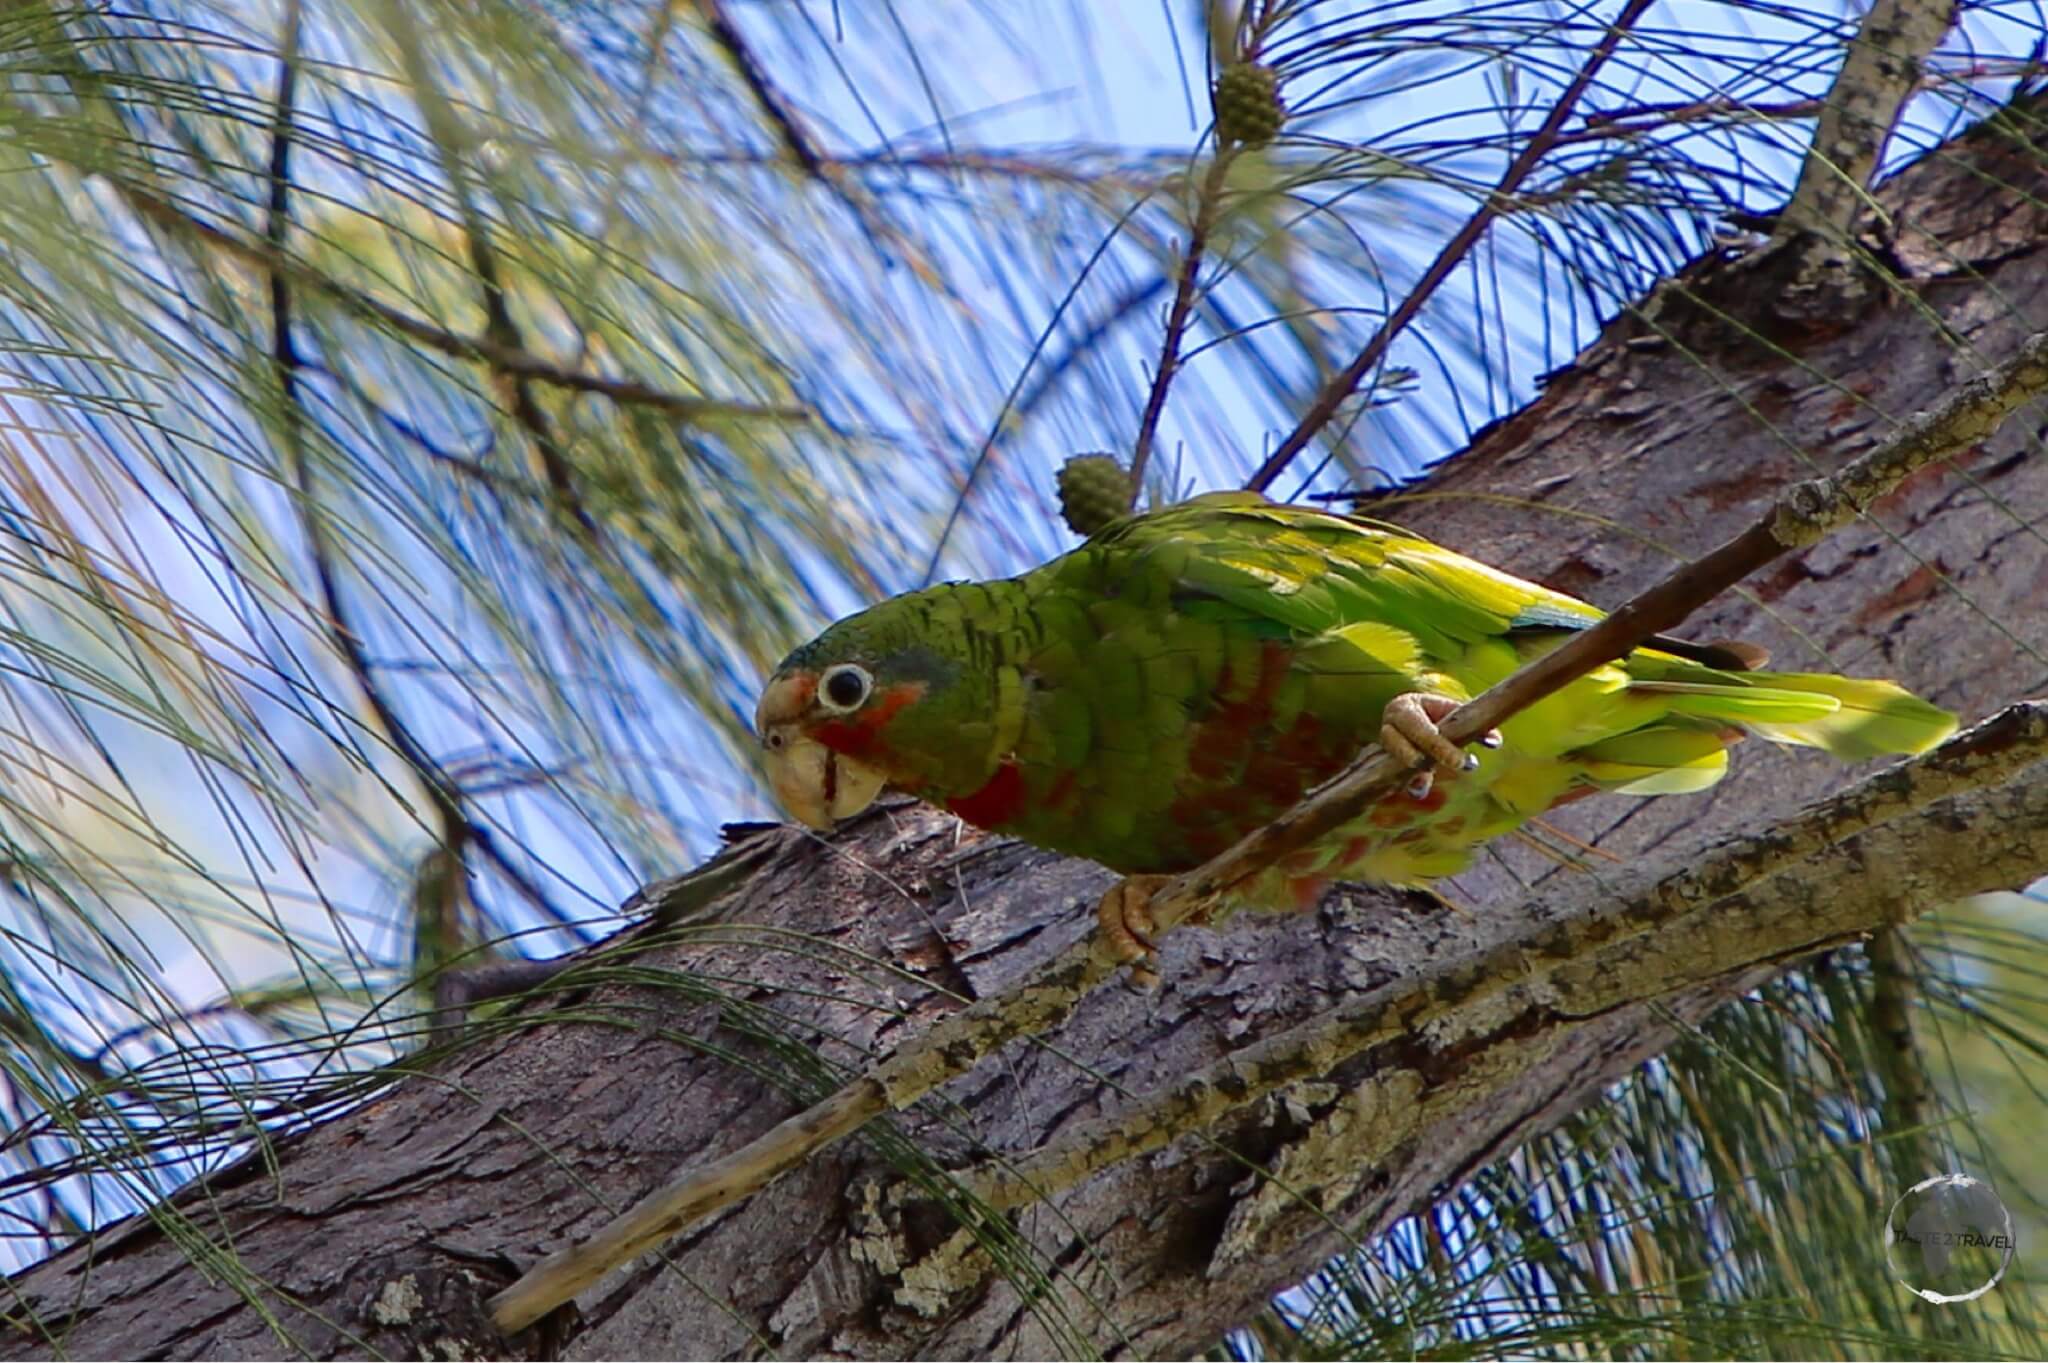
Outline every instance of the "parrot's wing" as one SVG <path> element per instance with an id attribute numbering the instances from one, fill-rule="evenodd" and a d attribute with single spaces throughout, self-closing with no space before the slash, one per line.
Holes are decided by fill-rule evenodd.
<path id="1" fill-rule="evenodd" d="M 1583 630 L 1605 618 L 1605 612 L 1576 598 L 1475 561 L 1384 522 L 1273 503 L 1254 493 L 1210 493 L 1152 518 L 1156 554 L 1175 541 L 1181 548 L 1161 556 L 1176 559 L 1180 594 L 1212 597 L 1241 613 L 1294 634 L 1319 635 L 1364 619 L 1411 632 L 1425 652 L 1445 657 L 1485 639 Z M 1655 634 L 1641 647 L 1715 669 L 1736 672 L 1763 667 L 1769 655 L 1755 646 L 1729 641 L 1701 643 Z"/>
<path id="2" fill-rule="evenodd" d="M 1207 495 L 1130 524 L 1122 548 L 1137 555 L 1134 572 L 1171 577 L 1175 604 L 1189 612 L 1258 621 L 1295 636 L 1317 637 L 1364 621 L 1390 626 L 1413 635 L 1426 654 L 1455 655 L 1465 646 L 1517 631 L 1577 630 L 1602 619 L 1602 612 L 1570 596 L 1530 583 L 1383 524 L 1273 503 L 1248 492 Z"/>

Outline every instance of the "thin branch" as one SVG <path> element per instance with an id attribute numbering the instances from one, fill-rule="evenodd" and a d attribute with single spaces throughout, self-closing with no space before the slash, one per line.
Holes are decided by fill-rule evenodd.
<path id="1" fill-rule="evenodd" d="M 1195 297 L 1197 279 L 1205 257 L 1207 241 L 1218 215 L 1228 171 L 1237 154 L 1236 145 L 1219 145 L 1200 189 L 1165 328 L 1160 355 L 1134 443 L 1130 471 L 1130 505 L 1135 507 L 1142 491 L 1144 476 L 1168 390 L 1181 365 L 1181 348 Z"/>
<path id="2" fill-rule="evenodd" d="M 683 1172 L 583 1243 L 550 1254 L 490 1301 L 493 1320 L 508 1333 L 523 1328 L 583 1290 L 611 1269 L 671 1237 L 696 1220 L 753 1192 L 818 1150 L 887 1111 L 901 1109 L 1017 1037 L 1040 1034 L 1064 1021 L 1081 997 L 1115 969 L 1096 942 L 1071 947 L 1010 992 L 966 1007 L 824 1100 L 717 1161 Z M 1915 470 L 1986 440 L 2012 411 L 2048 390 L 2048 331 L 2030 336 L 2006 363 L 1960 385 L 1931 409 L 1906 420 L 1890 437 L 1833 475 L 1787 487 L 1749 530 L 1643 592 L 1608 617 L 1450 714 L 1441 730 L 1454 744 L 1467 745 L 1523 708 L 1677 623 L 1710 598 L 1787 550 L 1806 547 L 1850 521 Z M 1149 902 L 1162 931 L 1283 857 L 1343 824 L 1411 777 L 1376 748 L 1302 804 L 1202 866 L 1172 879 Z"/>
<path id="3" fill-rule="evenodd" d="M 290 165 L 302 14 L 300 0 L 287 0 L 274 105 L 265 234 L 272 264 L 268 272 L 272 328 L 272 357 L 284 399 L 282 418 L 300 516 L 324 609 L 329 641 L 357 686 L 387 742 L 426 789 L 436 811 L 440 846 L 457 861 L 472 844 L 484 852 L 530 904 L 558 925 L 569 926 L 574 921 L 499 848 L 489 829 L 471 818 L 460 788 L 413 734 L 382 690 L 348 612 L 333 563 L 333 546 L 319 510 L 304 435 L 306 424 L 300 380 L 303 361 L 294 342 L 291 282 L 284 268 L 290 224 Z"/>
<path id="4" fill-rule="evenodd" d="M 675 938 L 677 928 L 699 927 L 721 920 L 716 906 L 785 846 L 783 825 L 765 825 L 760 831 L 732 843 L 707 862 L 686 873 L 644 886 L 621 909 L 621 915 L 640 919 L 641 929 L 630 935 L 615 936 L 592 951 L 578 951 L 545 961 L 522 960 L 453 967 L 443 971 L 435 982 L 434 997 L 436 1012 L 451 1014 L 456 1024 L 471 1005 L 512 994 L 540 990 L 572 971 L 592 966 L 615 965 Z M 510 875 L 513 870 L 500 860 L 500 868 Z"/>
<path id="5" fill-rule="evenodd" d="M 114 181 L 114 187 L 140 215 L 175 234 L 191 236 L 265 274 L 281 273 L 294 284 L 306 287 L 426 347 L 452 357 L 479 362 L 507 376 L 531 379 L 559 387 L 602 395 L 622 405 L 652 407 L 690 423 L 713 419 L 764 419 L 807 424 L 815 415 L 801 407 L 751 404 L 676 394 L 639 381 L 577 371 L 490 336 L 467 336 L 430 323 L 330 277 L 268 244 L 252 243 L 194 217 L 141 186 Z"/>
<path id="6" fill-rule="evenodd" d="M 1930 1157 L 1928 1123 L 1932 1101 L 1925 1060 L 1915 1036 L 1913 1010 L 1921 991 L 1911 945 L 1902 929 L 1892 928 L 1877 934 L 1867 949 L 1873 977 L 1870 1020 L 1878 1045 L 1878 1066 L 1883 1082 L 1881 1110 L 1887 1143 L 1894 1150 L 1895 1166 L 1910 1182 L 1946 1170 Z"/>
<path id="7" fill-rule="evenodd" d="M 466 840 L 467 825 L 458 792 L 401 720 L 376 681 L 356 630 L 351 626 L 333 563 L 333 546 L 320 513 L 305 436 L 307 421 L 300 381 L 301 359 L 294 340 L 291 284 L 283 270 L 268 270 L 272 336 L 272 359 L 284 400 L 281 410 L 287 456 L 292 469 L 299 514 L 322 599 L 329 641 L 356 683 L 390 746 L 418 776 L 435 806 L 443 847 L 457 850 Z M 274 261 L 284 259 L 290 227 L 290 168 L 302 14 L 299 0 L 288 0 L 280 49 L 268 172 L 269 184 L 265 236 Z"/>
<path id="8" fill-rule="evenodd" d="M 471 182 L 473 173 L 464 153 L 472 139 L 430 71 L 427 41 L 405 5 L 397 5 L 390 12 L 405 73 L 428 128 L 442 170 L 460 212 L 470 268 L 477 280 L 486 315 L 486 335 L 497 345 L 515 352 L 526 352 L 520 327 L 513 318 L 484 215 L 478 210 Z M 571 460 L 557 437 L 551 420 L 534 398 L 530 379 L 512 374 L 503 379 L 508 408 L 532 441 L 558 508 L 567 512 L 585 537 L 598 537 L 601 527 L 583 502 Z"/>
<path id="9" fill-rule="evenodd" d="M 1920 86 L 1923 65 L 1951 26 L 1954 8 L 1945 0 L 1875 0 L 1849 46 L 1822 110 L 1793 195 L 1780 218 L 1776 236 L 1779 241 L 1805 239 L 1821 254 L 1834 253 L 1872 207 L 1868 191 L 1884 146 L 1903 107 Z"/>
<path id="10" fill-rule="evenodd" d="M 1786 121 L 1814 117 L 1830 106 L 1826 97 L 1778 101 L 1747 101 L 1720 96 L 1696 100 L 1649 102 L 1589 112 L 1581 129 L 1560 136 L 1558 146 L 1610 137 L 1631 137 L 1695 122 Z M 2042 64 L 2033 58 L 1976 61 L 1963 68 L 1922 71 L 1908 95 L 1941 90 L 1954 85 L 1999 80 L 2023 81 L 2041 73 Z"/>
<path id="11" fill-rule="evenodd" d="M 1481 204 L 1437 255 L 1417 283 L 1349 365 L 1327 382 L 1296 426 L 1248 480 L 1247 489 L 1264 492 L 1297 455 L 1316 437 L 1380 362 L 1393 340 L 1418 316 L 1424 304 L 1449 277 L 1494 220 L 1510 208 L 1514 192 L 1554 146 L 1581 97 L 1617 49 L 1624 36 L 1648 8 L 1652 0 L 1629 0 L 1577 75 L 1561 95 L 1542 124 Z"/>
<path id="12" fill-rule="evenodd" d="M 807 175 L 836 191 L 840 189 L 828 160 L 819 152 L 787 101 L 768 76 L 766 70 L 726 12 L 722 0 L 694 0 L 710 36 L 736 70 L 782 143 L 785 151 Z"/>

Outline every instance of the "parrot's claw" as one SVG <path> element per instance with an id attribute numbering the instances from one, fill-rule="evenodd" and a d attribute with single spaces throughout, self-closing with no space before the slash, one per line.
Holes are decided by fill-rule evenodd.
<path id="1" fill-rule="evenodd" d="M 1382 747 L 1396 761 L 1418 772 L 1406 789 L 1411 798 L 1422 799 L 1430 793 L 1437 772 L 1457 773 L 1477 770 L 1478 760 L 1443 737 L 1437 726 L 1463 703 L 1453 697 L 1434 693 L 1414 692 L 1398 695 L 1385 706 L 1379 739 Z M 1503 740 L 1498 730 L 1491 730 L 1479 740 L 1484 747 L 1498 748 Z"/>
<path id="2" fill-rule="evenodd" d="M 1109 954 L 1118 963 L 1133 966 L 1129 978 L 1132 987 L 1146 993 L 1156 988 L 1161 980 L 1155 968 L 1157 926 L 1149 908 L 1151 897 L 1169 877 L 1140 875 L 1124 878 L 1105 892 L 1098 904 L 1098 933 Z"/>

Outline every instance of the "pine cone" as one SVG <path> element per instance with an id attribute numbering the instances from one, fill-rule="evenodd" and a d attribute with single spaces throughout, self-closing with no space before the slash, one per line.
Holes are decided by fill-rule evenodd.
<path id="1" fill-rule="evenodd" d="M 1131 497 L 1130 475 L 1113 455 L 1096 453 L 1070 457 L 1060 469 L 1056 480 L 1065 521 L 1078 535 L 1091 536 L 1129 512 Z"/>
<path id="2" fill-rule="evenodd" d="M 1282 129 L 1286 116 L 1276 73 L 1270 68 L 1254 62 L 1235 62 L 1221 68 L 1211 94 L 1216 134 L 1220 142 L 1236 142 L 1254 150 L 1269 145 Z"/>

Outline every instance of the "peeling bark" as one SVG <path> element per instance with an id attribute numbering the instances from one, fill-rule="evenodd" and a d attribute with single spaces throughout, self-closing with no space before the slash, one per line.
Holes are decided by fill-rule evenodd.
<path id="1" fill-rule="evenodd" d="M 774 1019 L 792 1053 L 855 1071 L 972 999 L 1001 991 L 1084 935 L 1107 872 L 968 833 L 935 814 L 898 806 L 864 821 L 831 846 L 792 838 L 721 900 L 719 917 L 563 991 L 418 1076 L 173 1200 L 13 1278 L 5 1356 L 507 1355 L 566 1356 L 1183 1354 L 1200 1348 L 1279 1289 L 1583 1104 L 1691 1021 L 1804 956 L 1986 880 L 2015 885 L 2048 865 L 2048 770 L 2035 761 L 1993 785 L 1847 823 L 1735 888 L 1713 883 L 1650 931 L 1601 935 L 1619 902 L 1694 865 L 1713 837 L 1768 828 L 1858 775 L 1815 754 L 1748 744 L 1724 784 L 1704 796 L 1580 801 L 1555 822 L 1627 860 L 1627 872 L 1576 876 L 1511 845 L 1448 888 L 1469 916 L 1414 897 L 1342 891 L 1305 918 L 1242 916 L 1221 932 L 1182 928 L 1166 944 L 1159 997 L 1100 989 L 1047 1044 L 1015 1044 L 918 1108 L 825 1153 L 509 1343 L 492 1337 L 480 1304 L 544 1254 L 588 1233 L 679 1168 L 727 1153 L 799 1108 L 835 1076 L 778 1089 L 734 1059 L 789 1072 L 748 1019 Z M 1720 257 L 1697 263 L 1415 492 L 1372 509 L 1520 573 L 1613 605 L 1681 555 L 1727 538 L 1784 482 L 1843 464 L 1903 418 L 2048 323 L 2048 180 L 2041 152 L 1982 128 L 1880 187 L 1907 284 L 1819 322 L 1745 335 L 1723 319 L 1772 317 L 1768 274 Z M 2048 686 L 2048 473 L 2037 406 L 1965 457 L 1917 477 L 1855 525 L 1696 617 L 1690 633 L 1769 645 L 1778 664 L 1894 676 L 1972 718 Z M 1364 1046 L 1313 1051 L 1268 1091 L 1206 1111 L 1202 1128 L 1061 1179 L 1051 1199 L 1020 1195 L 1000 1226 L 1049 1278 L 1032 1301 L 892 1154 L 902 1135 L 997 1196 L 1008 1174 L 986 1154 L 1076 1150 L 1194 1075 L 1212 1074 L 1395 996 L 1429 1003 L 1383 1019 Z M 201 1236 L 228 1247 L 259 1284 L 255 1306 L 193 1247 Z M 1496 963 L 1456 1000 L 1433 986 L 1483 959 Z M 1551 954 L 1505 969 L 1507 945 L 1549 942 Z"/>

